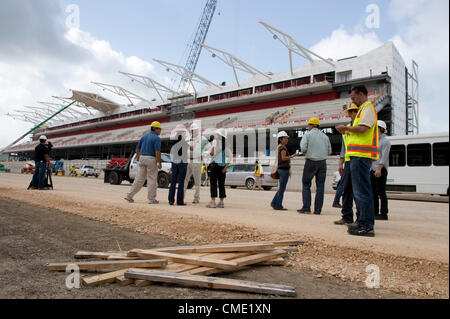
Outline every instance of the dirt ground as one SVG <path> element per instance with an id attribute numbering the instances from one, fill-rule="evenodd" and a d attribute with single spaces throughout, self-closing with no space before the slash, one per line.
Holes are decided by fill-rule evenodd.
<path id="1" fill-rule="evenodd" d="M 389 297 L 449 298 L 448 270 L 448 203 L 433 203 L 390 201 L 390 221 L 376 224 L 376 238 L 361 238 L 347 235 L 343 226 L 336 226 L 331 223 L 339 217 L 339 211 L 331 207 L 332 195 L 326 195 L 323 216 L 300 215 L 295 212 L 300 202 L 298 193 L 286 193 L 285 205 L 290 210 L 281 214 L 267 207 L 275 192 L 253 192 L 240 189 L 235 190 L 227 189 L 226 208 L 213 210 L 205 208 L 208 192 L 207 188 L 201 189 L 202 205 L 170 206 L 166 203 L 167 190 L 158 190 L 158 198 L 162 204 L 155 206 L 147 205 L 145 188 L 135 197 L 136 203 L 130 204 L 123 200 L 129 185 L 113 186 L 94 179 L 60 177 L 54 179 L 55 191 L 26 191 L 24 186 L 28 185 L 29 176 L 14 174 L 0 174 L 0 196 L 5 198 L 80 216 L 118 226 L 134 231 L 147 234 L 152 238 L 157 235 L 188 244 L 214 243 L 287 239 L 305 239 L 309 242 L 299 247 L 299 253 L 290 255 L 288 262 L 289 268 L 270 268 L 267 277 L 241 277 L 251 280 L 281 283 L 297 286 L 299 298 L 346 298 L 339 288 L 327 286 L 329 281 L 343 286 L 345 291 L 352 291 L 354 286 L 360 295 L 364 290 L 364 298 Z M 366 267 L 373 264 L 380 268 L 380 289 L 370 290 L 363 288 L 367 276 Z M 83 247 L 76 246 L 55 252 L 55 261 L 61 261 Z M 262 267 L 235 273 L 232 277 L 253 273 L 257 275 L 266 272 Z M 115 234 L 109 233 L 108 249 L 116 249 Z M 308 293 L 303 293 L 307 279 L 311 281 Z M 190 203 L 192 195 L 192 191 L 187 193 L 186 201 Z M 122 249 L 140 248 L 136 243 Z M 217 292 L 208 292 L 203 296 L 214 297 Z M 298 285 L 291 278 L 300 278 Z M 279 277 L 271 271 L 281 272 Z M 90 237 L 88 233 L 82 232 L 83 236 Z M 75 216 L 62 215 L 67 219 Z M 291 271 L 296 271 L 294 276 L 289 275 Z M 94 241 L 89 245 L 101 244 Z"/>
<path id="2" fill-rule="evenodd" d="M 116 239 L 124 250 L 136 247 L 149 248 L 147 247 L 176 245 L 182 242 L 158 235 L 142 234 L 105 223 L 63 213 L 56 210 L 32 206 L 0 197 L 0 287 L 0 298 L 157 298 L 168 299 L 179 298 L 183 299 L 196 298 L 271 298 L 265 295 L 175 287 L 156 285 L 141 288 L 133 286 L 122 287 L 116 284 L 110 284 L 92 288 L 86 287 L 69 290 L 65 286 L 66 273 L 45 271 L 44 264 L 51 262 L 72 261 L 74 252 L 81 250 L 101 251 L 108 250 L 117 250 Z M 295 287 L 299 298 L 404 298 L 404 295 L 392 293 L 377 289 L 367 289 L 356 283 L 346 283 L 334 278 L 318 278 L 310 271 L 298 271 L 288 267 L 257 266 L 221 276 L 254 281 L 287 284 Z"/>

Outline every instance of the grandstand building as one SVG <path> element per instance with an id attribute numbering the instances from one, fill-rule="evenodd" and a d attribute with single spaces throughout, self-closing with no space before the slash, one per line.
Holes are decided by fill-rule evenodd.
<path id="1" fill-rule="evenodd" d="M 114 157 L 127 157 L 134 151 L 140 137 L 149 131 L 149 126 L 152 121 L 158 121 L 162 123 L 163 152 L 168 152 L 171 145 L 170 132 L 178 124 L 190 125 L 194 120 L 201 120 L 202 129 L 223 127 L 227 129 L 240 128 L 266 129 L 267 139 L 269 139 L 269 128 L 287 131 L 291 138 L 288 146 L 293 153 L 299 148 L 299 143 L 310 117 L 315 116 L 320 119 L 322 128 L 331 139 L 334 154 L 339 154 L 341 143 L 341 135 L 334 129 L 335 125 L 348 123 L 349 119 L 343 111 L 344 106 L 350 102 L 349 91 L 352 86 L 362 84 L 368 88 L 370 100 L 377 109 L 379 118 L 387 123 L 389 135 L 404 135 L 410 133 L 408 90 L 408 70 L 403 59 L 392 42 L 387 43 L 363 55 L 337 60 L 326 59 L 312 60 L 289 72 L 277 74 L 254 72 L 247 79 L 228 85 L 207 84 L 194 93 L 167 99 L 158 104 L 130 107 L 120 105 L 93 93 L 74 91 L 71 99 L 91 110 L 90 114 L 67 118 L 35 131 L 31 141 L 11 147 L 5 151 L 20 157 L 31 158 L 39 136 L 45 134 L 54 146 L 52 158 L 75 159 L 108 159 Z M 258 150 L 258 154 L 249 154 L 244 150 L 242 156 L 265 156 L 267 150 Z"/>

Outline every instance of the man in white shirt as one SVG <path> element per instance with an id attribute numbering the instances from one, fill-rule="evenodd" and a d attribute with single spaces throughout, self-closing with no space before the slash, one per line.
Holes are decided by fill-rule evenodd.
<path id="1" fill-rule="evenodd" d="M 198 204 L 200 200 L 200 192 L 202 169 L 202 154 L 209 149 L 209 142 L 207 138 L 200 133 L 200 127 L 197 123 L 193 123 L 190 128 L 190 131 L 192 135 L 190 141 L 188 142 L 189 146 L 189 163 L 187 169 L 184 186 L 185 189 L 184 194 L 186 194 L 186 189 L 189 182 L 193 175 L 195 191 L 194 197 L 193 204 Z"/>

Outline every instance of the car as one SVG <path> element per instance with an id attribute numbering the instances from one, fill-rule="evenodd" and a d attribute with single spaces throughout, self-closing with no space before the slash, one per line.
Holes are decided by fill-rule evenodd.
<path id="1" fill-rule="evenodd" d="M 86 177 L 91 176 L 95 176 L 97 179 L 100 174 L 99 170 L 96 169 L 92 166 L 86 165 L 82 165 L 81 167 L 76 169 L 75 171 L 75 175 L 81 174 L 82 176 Z"/>
<path id="2" fill-rule="evenodd" d="M 225 182 L 225 186 L 229 186 L 232 188 L 242 187 L 243 186 L 250 190 L 254 189 L 256 180 L 254 174 L 254 164 L 232 164 L 228 166 L 226 176 Z M 273 179 L 270 175 L 271 169 L 270 165 L 261 165 L 261 174 L 260 178 L 261 182 L 261 185 L 264 190 L 269 190 L 273 188 L 278 186 L 278 180 Z"/>
<path id="3" fill-rule="evenodd" d="M 171 169 L 172 165 L 170 154 L 166 153 L 161 153 L 162 168 L 158 172 L 157 180 L 157 184 L 159 188 L 167 188 L 170 186 L 172 175 Z M 131 184 L 136 177 L 138 168 L 138 163 L 136 158 L 136 154 L 134 154 L 131 159 L 128 172 L 128 176 L 127 180 L 129 180 Z M 194 180 L 192 176 L 187 187 L 188 189 L 193 188 Z"/>
<path id="4" fill-rule="evenodd" d="M 171 180 L 171 162 L 170 155 L 166 153 L 161 153 L 162 168 L 159 170 L 157 180 L 158 187 L 165 188 L 169 187 Z M 133 182 L 137 174 L 138 164 L 135 153 L 132 159 L 130 165 L 129 173 L 130 183 L 134 183 Z"/>

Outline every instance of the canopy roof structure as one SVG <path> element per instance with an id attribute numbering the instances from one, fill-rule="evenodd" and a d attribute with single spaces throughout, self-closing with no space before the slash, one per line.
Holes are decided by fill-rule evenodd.
<path id="1" fill-rule="evenodd" d="M 72 90 L 72 97 L 69 99 L 82 103 L 87 106 L 95 109 L 105 114 L 109 114 L 116 110 L 120 108 L 120 105 L 99 95 L 94 93 L 84 92 L 82 91 Z"/>

